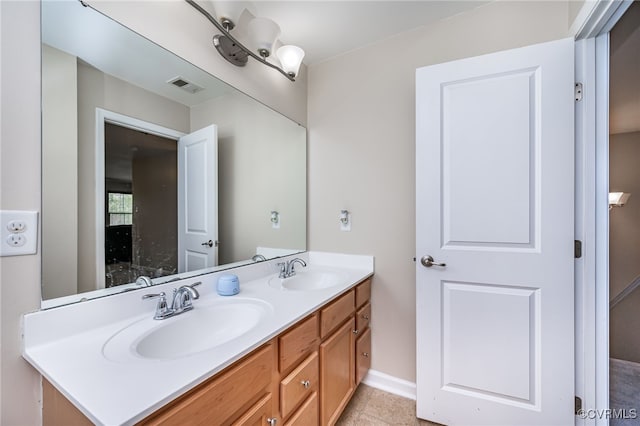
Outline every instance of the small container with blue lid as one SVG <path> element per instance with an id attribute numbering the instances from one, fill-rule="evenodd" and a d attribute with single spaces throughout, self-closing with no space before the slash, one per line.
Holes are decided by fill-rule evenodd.
<path id="1" fill-rule="evenodd" d="M 222 296 L 231 296 L 235 295 L 239 293 L 239 280 L 237 275 L 229 274 L 224 274 L 219 277 L 217 283 L 217 293 Z"/>

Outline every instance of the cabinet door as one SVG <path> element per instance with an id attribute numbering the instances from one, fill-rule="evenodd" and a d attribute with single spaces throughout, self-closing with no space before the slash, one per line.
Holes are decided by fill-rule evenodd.
<path id="1" fill-rule="evenodd" d="M 358 338 L 356 342 L 356 387 L 366 375 L 371 365 L 371 334 L 370 329 L 367 328 Z"/>
<path id="2" fill-rule="evenodd" d="M 272 401 L 271 394 L 268 394 L 251 408 L 238 420 L 232 426 L 264 426 L 268 424 L 267 421 L 271 416 Z"/>
<path id="3" fill-rule="evenodd" d="M 352 317 L 320 346 L 321 379 L 320 383 L 321 389 L 320 403 L 321 411 L 321 425 L 334 424 L 349 400 L 355 388 L 354 335 L 355 321 Z"/>

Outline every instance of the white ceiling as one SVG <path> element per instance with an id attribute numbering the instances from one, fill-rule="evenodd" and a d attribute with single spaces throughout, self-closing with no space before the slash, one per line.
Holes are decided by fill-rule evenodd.
<path id="1" fill-rule="evenodd" d="M 353 0 L 349 1 L 285 1 L 260 0 L 250 3 L 248 9 L 253 15 L 266 17 L 278 23 L 282 31 L 280 39 L 285 44 L 294 44 L 303 48 L 306 53 L 304 63 L 310 65 L 413 29 L 427 25 L 488 3 L 488 1 L 473 0 L 469 1 L 455 0 L 438 1 L 434 0 L 408 1 Z M 213 7 L 220 3 L 213 1 Z"/>

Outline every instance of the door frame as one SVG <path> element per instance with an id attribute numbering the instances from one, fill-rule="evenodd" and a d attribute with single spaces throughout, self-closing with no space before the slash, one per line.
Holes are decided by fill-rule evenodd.
<path id="1" fill-rule="evenodd" d="M 575 192 L 576 212 L 576 239 L 583 242 L 582 258 L 576 260 L 575 272 L 576 286 L 575 302 L 576 312 L 576 340 L 575 344 L 576 362 L 576 395 L 581 398 L 586 418 L 576 416 L 576 425 L 606 426 L 610 423 L 604 414 L 609 407 L 609 215 L 608 206 L 609 160 L 609 32 L 632 4 L 632 0 L 598 0 L 594 3 L 585 2 L 571 29 L 576 39 L 576 82 L 582 83 L 582 99 L 576 103 L 575 120 L 576 154 L 576 188 Z"/>
<path id="2" fill-rule="evenodd" d="M 112 124 L 166 138 L 175 140 L 177 145 L 178 139 L 186 134 L 185 133 L 132 117 L 100 108 L 96 108 L 95 135 L 95 203 L 96 210 L 95 215 L 96 267 L 96 289 L 105 288 L 105 190 L 104 182 L 105 174 L 105 124 Z"/>

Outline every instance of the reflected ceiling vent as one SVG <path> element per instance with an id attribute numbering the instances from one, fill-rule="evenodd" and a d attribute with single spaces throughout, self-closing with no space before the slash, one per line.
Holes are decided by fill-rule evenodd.
<path id="1" fill-rule="evenodd" d="M 180 76 L 171 79 L 166 82 L 192 94 L 194 94 L 205 89 L 193 83 Z"/>

